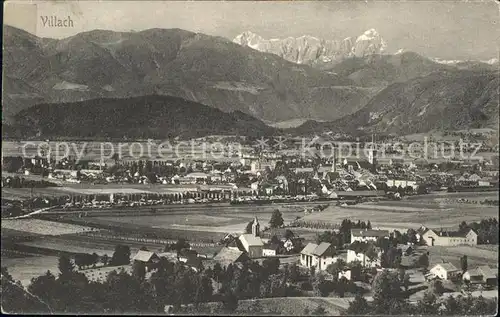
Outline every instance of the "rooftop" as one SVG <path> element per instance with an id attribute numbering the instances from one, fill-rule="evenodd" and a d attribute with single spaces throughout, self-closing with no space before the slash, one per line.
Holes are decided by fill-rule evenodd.
<path id="1" fill-rule="evenodd" d="M 259 237 L 257 237 L 252 234 L 243 234 L 240 236 L 240 240 L 243 239 L 247 242 L 249 246 L 263 246 L 263 243 L 261 238 Z"/>
<path id="2" fill-rule="evenodd" d="M 213 260 L 226 264 L 235 262 L 242 256 L 243 252 L 241 251 L 225 247 L 221 249 L 221 250 L 213 259 Z"/>
<path id="3" fill-rule="evenodd" d="M 314 252 L 318 245 L 314 243 L 308 243 L 301 252 L 303 254 L 310 255 L 314 255 Z"/>
<path id="4" fill-rule="evenodd" d="M 137 254 L 134 256 L 133 260 L 135 261 L 148 262 L 153 259 L 159 257 L 154 252 L 139 250 Z"/>
<path id="5" fill-rule="evenodd" d="M 384 230 L 364 229 L 352 229 L 351 232 L 352 235 L 356 237 L 387 237 L 389 236 L 389 232 L 388 230 Z"/>
<path id="6" fill-rule="evenodd" d="M 330 243 L 322 242 L 317 246 L 313 252 L 314 255 L 319 256 L 323 256 L 331 246 L 331 244 Z"/>
<path id="7" fill-rule="evenodd" d="M 460 270 L 451 263 L 449 262 L 443 262 L 445 263 L 440 263 L 435 266 L 439 265 L 445 270 L 449 272 L 459 271 Z"/>

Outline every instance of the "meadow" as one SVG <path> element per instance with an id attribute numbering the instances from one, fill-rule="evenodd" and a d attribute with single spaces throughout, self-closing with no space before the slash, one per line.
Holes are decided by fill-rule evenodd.
<path id="1" fill-rule="evenodd" d="M 498 208 L 494 206 L 488 206 L 477 204 L 466 204 L 460 203 L 450 200 L 448 196 L 444 195 L 436 198 L 432 197 L 422 196 L 411 199 L 399 201 L 387 201 L 371 203 L 366 203 L 350 206 L 343 207 L 337 206 L 331 206 L 321 212 L 314 213 L 307 215 L 303 218 L 304 221 L 329 223 L 336 224 L 347 218 L 353 220 L 370 221 L 373 227 L 377 227 L 381 229 L 394 229 L 406 231 L 409 228 L 417 229 L 422 225 L 432 228 L 452 228 L 456 229 L 462 221 L 470 222 L 492 217 L 498 219 Z M 477 196 L 484 200 L 493 195 L 491 194 L 483 196 Z"/>

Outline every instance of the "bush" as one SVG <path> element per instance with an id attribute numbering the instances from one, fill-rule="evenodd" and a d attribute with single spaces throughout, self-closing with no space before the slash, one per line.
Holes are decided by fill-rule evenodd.
<path id="1" fill-rule="evenodd" d="M 310 291 L 314 288 L 312 288 L 312 284 L 308 281 L 303 281 L 305 282 L 300 283 L 300 289 L 304 291 Z"/>

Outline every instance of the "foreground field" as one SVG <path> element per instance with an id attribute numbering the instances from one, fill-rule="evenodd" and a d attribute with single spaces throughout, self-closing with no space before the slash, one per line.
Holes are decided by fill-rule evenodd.
<path id="1" fill-rule="evenodd" d="M 344 219 L 370 221 L 372 226 L 384 229 L 392 229 L 405 230 L 409 228 L 417 229 L 422 225 L 433 228 L 457 228 L 458 224 L 463 221 L 470 222 L 492 217 L 498 218 L 498 208 L 493 206 L 488 206 L 476 204 L 462 204 L 450 199 L 448 195 L 426 197 L 426 196 L 415 197 L 412 199 L 400 201 L 386 201 L 375 203 L 368 203 L 345 207 L 331 206 L 321 212 L 310 214 L 303 218 L 304 221 L 330 223 L 335 224 L 339 223 Z M 495 195 L 490 193 L 485 195 L 475 195 L 478 197 L 490 197 Z"/>
<path id="2" fill-rule="evenodd" d="M 321 305 L 325 309 L 326 315 L 335 316 L 339 316 L 342 312 L 348 308 L 350 302 L 354 298 L 314 297 L 281 297 L 279 298 L 263 298 L 251 300 L 242 300 L 238 301 L 238 307 L 235 313 L 236 315 L 247 314 L 258 306 L 261 311 L 270 313 L 275 312 L 281 315 L 296 315 L 303 316 L 307 310 L 309 314 Z M 219 303 L 209 303 L 202 305 L 209 308 L 215 306 Z"/>

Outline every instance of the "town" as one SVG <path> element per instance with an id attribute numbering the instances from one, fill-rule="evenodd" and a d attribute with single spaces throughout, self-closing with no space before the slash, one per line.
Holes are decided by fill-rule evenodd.
<path id="1" fill-rule="evenodd" d="M 397 309 L 417 310 L 429 314 L 437 313 L 452 314 L 467 313 L 457 303 L 472 296 L 482 298 L 481 309 L 489 313 L 497 295 L 498 216 L 498 155 L 479 160 L 431 160 L 378 157 L 376 150 L 368 150 L 368 157 L 353 158 L 334 151 L 326 158 L 317 155 L 315 144 L 309 157 L 303 157 L 292 144 L 282 149 L 261 149 L 258 144 L 243 146 L 247 151 L 229 159 L 184 158 L 161 160 L 149 160 L 113 157 L 107 161 L 87 159 L 77 162 L 69 156 L 59 160 L 37 156 L 27 160 L 15 155 L 3 157 L 2 196 L 2 253 L 7 263 L 26 257 L 32 258 L 31 277 L 24 276 L 21 284 L 45 300 L 31 309 L 69 309 L 68 302 L 53 302 L 49 294 L 36 293 L 49 280 L 54 289 L 63 287 L 61 278 L 85 280 L 82 293 L 93 287 L 118 287 L 108 283 L 129 283 L 126 279 L 138 279 L 136 294 L 145 301 L 132 308 L 130 300 L 115 301 L 114 311 L 185 313 L 259 312 L 265 314 L 362 314 L 391 311 L 390 299 L 399 296 Z M 286 303 L 296 297 L 303 309 L 286 310 Z M 22 266 L 5 273 L 13 281 L 17 280 L 16 270 L 23 270 Z M 273 298 L 288 299 L 281 304 L 258 301 Z M 146 299 L 148 287 L 154 287 L 155 299 Z M 316 298 L 312 303 L 304 298 Z"/>

